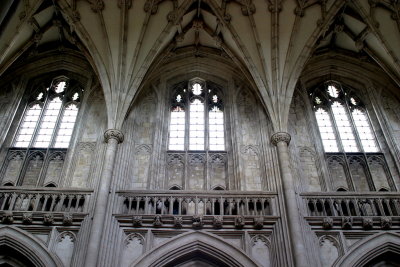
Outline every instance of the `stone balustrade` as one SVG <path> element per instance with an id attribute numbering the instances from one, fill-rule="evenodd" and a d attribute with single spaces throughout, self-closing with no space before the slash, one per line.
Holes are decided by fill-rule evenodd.
<path id="1" fill-rule="evenodd" d="M 92 191 L 90 190 L 81 190 L 51 189 L 46 188 L 40 189 L 36 188 L 33 190 L 32 188 L 0 187 L 0 211 L 19 211 L 42 212 L 48 212 L 81 213 L 87 213 L 88 211 L 89 203 Z"/>
<path id="2" fill-rule="evenodd" d="M 255 216 L 270 216 L 275 215 L 273 204 L 276 193 L 271 193 L 255 192 L 249 193 L 244 192 L 222 191 L 196 191 L 182 191 L 177 191 L 118 191 L 120 204 L 117 213 L 121 214 L 146 215 L 152 215 L 156 214 L 165 215 L 232 215 Z"/>
<path id="3" fill-rule="evenodd" d="M 400 197 L 398 193 L 387 192 L 383 193 L 373 192 L 362 193 L 352 192 L 337 192 L 333 193 L 309 193 L 301 194 L 307 208 L 307 212 L 306 216 L 400 216 Z"/>

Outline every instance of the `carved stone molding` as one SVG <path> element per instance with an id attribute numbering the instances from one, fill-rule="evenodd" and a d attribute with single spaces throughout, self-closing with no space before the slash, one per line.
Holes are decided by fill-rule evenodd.
<path id="1" fill-rule="evenodd" d="M 2 223 L 5 224 L 12 224 L 14 221 L 13 212 L 9 211 L 7 211 L 3 214 Z"/>
<path id="2" fill-rule="evenodd" d="M 199 215 L 194 215 L 192 218 L 192 225 L 194 229 L 198 229 L 202 228 L 203 224 L 203 217 Z"/>
<path id="3" fill-rule="evenodd" d="M 254 228 L 258 230 L 262 229 L 264 224 L 264 217 L 260 216 L 262 217 L 255 217 L 254 220 Z"/>
<path id="4" fill-rule="evenodd" d="M 107 129 L 104 134 L 105 141 L 107 144 L 110 139 L 114 139 L 118 141 L 118 143 L 122 143 L 124 139 L 124 136 L 121 131 L 120 131 L 116 129 Z"/>
<path id="5" fill-rule="evenodd" d="M 235 218 L 235 227 L 238 229 L 242 229 L 245 225 L 245 218 L 242 216 L 237 216 L 239 217 Z"/>
<path id="6" fill-rule="evenodd" d="M 161 215 L 156 215 L 154 219 L 153 225 L 156 227 L 159 227 L 163 225 L 161 224 L 163 224 Z"/>
<path id="7" fill-rule="evenodd" d="M 118 7 L 121 8 L 124 6 L 128 9 L 130 9 L 132 5 L 132 0 L 118 0 Z"/>
<path id="8" fill-rule="evenodd" d="M 215 229 L 221 229 L 223 226 L 223 216 L 214 216 L 213 219 L 213 225 Z"/>
<path id="9" fill-rule="evenodd" d="M 326 230 L 328 230 L 332 228 L 333 226 L 333 219 L 329 217 L 327 217 L 323 219 L 323 228 Z"/>
<path id="10" fill-rule="evenodd" d="M 141 227 L 142 225 L 142 216 L 133 216 L 132 221 L 133 226 L 136 227 Z"/>
<path id="11" fill-rule="evenodd" d="M 102 11 L 103 9 L 104 11 L 104 2 L 101 0 L 86 0 L 88 1 L 93 12 L 98 13 Z"/>
<path id="12" fill-rule="evenodd" d="M 353 225 L 353 218 L 351 217 L 343 217 L 342 220 L 342 228 L 345 229 L 351 229 Z"/>
<path id="13" fill-rule="evenodd" d="M 392 225 L 392 219 L 389 217 L 381 217 L 381 228 L 386 230 L 391 229 Z"/>
<path id="14" fill-rule="evenodd" d="M 369 230 L 373 228 L 373 219 L 368 217 L 367 218 L 363 218 L 362 225 L 363 223 L 363 227 L 365 230 Z"/>
<path id="15" fill-rule="evenodd" d="M 178 216 L 175 216 L 174 219 L 174 227 L 177 228 L 182 228 L 183 222 L 183 218 Z"/>
<path id="16" fill-rule="evenodd" d="M 54 222 L 54 218 L 53 214 L 45 214 L 43 218 L 43 223 L 46 225 L 52 225 Z"/>
<path id="17" fill-rule="evenodd" d="M 271 136 L 271 143 L 276 146 L 279 142 L 284 142 L 288 145 L 290 144 L 291 138 L 290 134 L 289 134 L 285 132 L 277 132 Z"/>
<path id="18" fill-rule="evenodd" d="M 70 226 L 68 225 L 72 225 L 73 219 L 73 215 L 69 213 L 65 213 L 64 215 L 63 213 L 63 225 Z"/>
<path id="19" fill-rule="evenodd" d="M 32 224 L 33 220 L 33 214 L 31 213 L 23 213 L 22 218 L 23 223 L 26 224 Z"/>

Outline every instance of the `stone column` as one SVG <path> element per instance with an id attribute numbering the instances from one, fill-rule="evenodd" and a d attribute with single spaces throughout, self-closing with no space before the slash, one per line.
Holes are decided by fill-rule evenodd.
<path id="1" fill-rule="evenodd" d="M 109 129 L 104 134 L 105 141 L 107 144 L 106 152 L 104 160 L 102 172 L 96 200 L 94 208 L 93 220 L 88 243 L 88 248 L 84 266 L 89 267 L 93 267 L 97 266 L 97 260 L 101 245 L 102 236 L 106 214 L 107 205 L 110 192 L 110 188 L 114 165 L 118 144 L 123 142 L 123 134 L 119 130 L 113 129 Z"/>
<path id="2" fill-rule="evenodd" d="M 294 182 L 291 171 L 290 166 L 288 147 L 291 138 L 289 134 L 284 132 L 279 132 L 272 135 L 271 140 L 272 144 L 276 146 L 277 148 L 279 164 L 283 187 L 283 191 L 287 215 L 290 237 L 290 241 L 294 257 L 296 267 L 304 267 L 309 266 L 306 255 L 307 253 L 302 235 L 302 231 L 300 219 L 300 213 L 297 205 L 296 194 L 294 187 Z"/>

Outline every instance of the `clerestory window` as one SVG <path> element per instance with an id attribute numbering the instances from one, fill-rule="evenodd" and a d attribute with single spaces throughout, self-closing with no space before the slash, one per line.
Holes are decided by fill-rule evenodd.
<path id="1" fill-rule="evenodd" d="M 221 93 L 218 88 L 208 83 L 201 80 L 192 80 L 182 84 L 176 88 L 173 95 L 170 116 L 169 139 L 168 150 L 179 151 L 225 151 L 224 121 L 223 104 L 221 98 Z"/>
<path id="2" fill-rule="evenodd" d="M 380 148 L 367 111 L 361 99 L 349 88 L 343 87 L 340 83 L 333 81 L 328 81 L 323 84 L 315 88 L 310 94 L 320 135 L 325 153 L 332 180 L 332 185 L 336 191 L 358 190 L 356 191 L 394 190 L 394 185 L 384 156 Z"/>
<path id="3" fill-rule="evenodd" d="M 7 158 L 1 170 L 2 181 L 2 185 L 46 186 L 53 187 L 58 185 L 67 149 L 69 147 L 78 113 L 82 91 L 81 87 L 75 82 L 71 82 L 66 76 L 56 77 L 48 83 L 43 84 L 33 90 L 33 93 L 28 97 L 28 101 L 12 142 L 8 151 Z"/>

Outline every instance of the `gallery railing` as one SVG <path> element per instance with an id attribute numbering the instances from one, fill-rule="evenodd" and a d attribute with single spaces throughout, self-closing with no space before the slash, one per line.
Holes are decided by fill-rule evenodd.
<path id="1" fill-rule="evenodd" d="M 374 192 L 368 193 L 346 192 L 347 193 L 340 192 L 335 193 L 312 193 L 302 194 L 303 199 L 307 208 L 307 216 L 400 216 L 400 197 L 398 193 L 387 192 L 383 193 Z"/>
<path id="2" fill-rule="evenodd" d="M 92 192 L 91 190 L 80 190 L 50 189 L 52 190 L 46 189 L 30 188 L 0 187 L 0 210 L 7 211 L 20 211 L 43 212 L 53 212 L 84 213 L 88 212 L 89 203 Z"/>
<path id="3" fill-rule="evenodd" d="M 276 215 L 273 206 L 276 193 L 253 192 L 249 193 L 241 192 L 226 192 L 222 191 L 202 192 L 170 190 L 172 191 L 121 191 L 117 192 L 119 196 L 120 206 L 120 210 L 116 213 L 123 214 L 152 215 L 156 214 L 165 215 L 247 215 L 261 216 Z"/>

